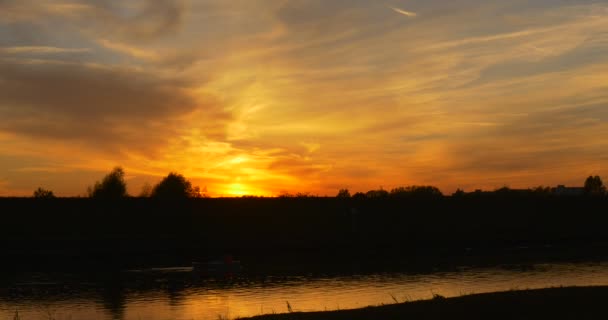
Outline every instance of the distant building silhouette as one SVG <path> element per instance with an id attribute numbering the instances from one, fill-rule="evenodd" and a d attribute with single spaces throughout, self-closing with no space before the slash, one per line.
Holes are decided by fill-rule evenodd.
<path id="1" fill-rule="evenodd" d="M 561 196 L 580 196 L 585 194 L 585 189 L 582 187 L 567 187 L 564 185 L 558 185 L 554 190 L 553 194 Z"/>

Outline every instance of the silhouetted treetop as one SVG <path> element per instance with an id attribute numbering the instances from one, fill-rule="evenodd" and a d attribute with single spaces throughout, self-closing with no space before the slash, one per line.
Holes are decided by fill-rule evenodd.
<path id="1" fill-rule="evenodd" d="M 433 186 L 419 186 L 413 185 L 415 186 L 402 187 L 398 187 L 391 190 L 390 196 L 395 197 L 441 197 L 442 195 L 441 191 L 437 188 Z"/>
<path id="2" fill-rule="evenodd" d="M 339 198 L 350 198 L 351 196 L 351 195 L 348 189 L 340 189 L 336 197 Z"/>
<path id="3" fill-rule="evenodd" d="M 123 198 L 128 196 L 126 188 L 126 184 L 124 178 L 124 170 L 120 167 L 115 167 L 109 174 L 105 176 L 101 182 L 97 181 L 93 187 L 89 187 L 88 192 L 89 196 L 93 198 L 106 199 L 118 199 Z"/>
<path id="4" fill-rule="evenodd" d="M 462 197 L 466 195 L 466 194 L 463 189 L 458 188 L 452 195 L 452 196 L 457 197 Z"/>
<path id="5" fill-rule="evenodd" d="M 33 196 L 34 198 L 43 199 L 48 199 L 55 198 L 55 197 L 54 193 L 50 190 L 44 189 L 40 187 L 34 191 Z"/>
<path id="6" fill-rule="evenodd" d="M 389 192 L 381 188 L 382 189 L 375 190 L 371 190 L 367 192 L 365 194 L 367 198 L 385 198 L 389 196 Z"/>
<path id="7" fill-rule="evenodd" d="M 186 179 L 183 175 L 177 173 L 171 172 L 154 187 L 151 193 L 151 197 L 159 199 L 163 199 L 176 200 L 197 197 L 201 197 L 201 193 L 200 188 L 196 187 L 193 188 L 191 182 Z"/>
<path id="8" fill-rule="evenodd" d="M 589 176 L 586 180 L 584 186 L 585 193 L 589 195 L 604 195 L 606 192 L 606 188 L 603 184 L 603 183 L 600 177 L 596 175 L 597 176 Z"/>
<path id="9" fill-rule="evenodd" d="M 361 192 L 357 192 L 351 197 L 354 199 L 364 199 L 366 198 L 366 194 Z"/>

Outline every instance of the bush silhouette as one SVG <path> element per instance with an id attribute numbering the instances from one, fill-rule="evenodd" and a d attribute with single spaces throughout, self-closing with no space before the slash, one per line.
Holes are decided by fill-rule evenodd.
<path id="1" fill-rule="evenodd" d="M 43 199 L 48 199 L 55 198 L 55 197 L 54 193 L 50 190 L 48 190 L 44 189 L 40 187 L 34 191 L 33 196 L 34 198 Z"/>
<path id="2" fill-rule="evenodd" d="M 94 198 L 105 199 L 118 199 L 122 198 L 127 197 L 126 184 L 124 180 L 124 170 L 120 167 L 115 167 L 109 174 L 105 176 L 101 182 L 96 182 L 94 186 L 89 188 L 88 192 L 90 197 Z"/>
<path id="3" fill-rule="evenodd" d="M 172 172 L 160 181 L 153 189 L 151 193 L 151 197 L 159 199 L 168 199 L 173 200 L 190 198 L 195 197 L 200 197 L 200 189 L 197 187 L 193 188 L 191 182 L 186 179 L 183 175 L 176 173 Z"/>

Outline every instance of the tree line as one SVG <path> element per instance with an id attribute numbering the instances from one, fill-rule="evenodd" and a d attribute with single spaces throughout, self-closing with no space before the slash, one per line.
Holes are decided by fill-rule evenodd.
<path id="1" fill-rule="evenodd" d="M 338 198 L 357 198 L 361 199 L 366 198 L 402 198 L 406 197 L 419 198 L 435 198 L 444 196 L 438 188 L 433 186 L 420 186 L 415 185 L 411 186 L 394 188 L 389 191 L 382 188 L 368 191 L 364 193 L 358 192 L 352 195 L 348 189 L 340 189 L 336 196 Z M 545 186 L 539 186 L 534 188 L 524 189 L 514 189 L 504 186 L 493 191 L 487 192 L 476 190 L 475 192 L 465 193 L 462 189 L 458 189 L 451 196 L 456 197 L 483 195 L 498 195 L 509 196 L 520 195 L 524 196 L 527 195 L 531 196 L 536 195 L 554 195 L 557 189 Z M 593 196 L 604 196 L 608 195 L 607 191 L 600 176 L 590 176 L 586 179 L 583 187 L 573 189 L 580 189 L 582 195 Z"/>
<path id="2" fill-rule="evenodd" d="M 171 172 L 154 186 L 145 185 L 143 190 L 139 197 L 147 197 L 161 199 L 182 199 L 207 197 L 206 192 L 201 190 L 199 186 L 193 186 L 191 182 L 179 173 Z M 413 185 L 394 188 L 389 191 L 382 188 L 351 194 L 347 188 L 340 189 L 335 198 L 369 199 L 388 198 L 438 198 L 445 196 L 437 187 L 426 185 Z M 115 167 L 112 171 L 94 185 L 87 188 L 87 197 L 99 199 L 117 199 L 129 197 L 125 180 L 125 173 L 122 167 Z M 550 195 L 555 193 L 555 188 L 540 186 L 524 190 L 511 189 L 505 186 L 490 192 L 483 192 L 479 190 L 471 193 L 466 193 L 459 188 L 452 196 L 462 196 L 483 194 L 506 195 Z M 582 194 L 594 196 L 606 196 L 607 192 L 601 177 L 595 175 L 587 178 L 582 189 Z M 55 198 L 54 192 L 40 187 L 33 192 L 33 198 Z M 298 193 L 294 195 L 286 193 L 279 196 L 281 198 L 301 198 L 316 197 L 308 193 Z"/>
<path id="3" fill-rule="evenodd" d="M 174 200 L 205 197 L 207 195 L 197 186 L 193 186 L 191 182 L 179 173 L 171 172 L 153 187 L 145 187 L 139 197 L 145 197 Z M 115 199 L 120 199 L 129 197 L 127 190 L 127 185 L 125 179 L 125 173 L 122 167 L 116 167 L 102 179 L 94 183 L 94 185 L 87 188 L 87 194 L 90 198 L 110 200 Z M 55 198 L 53 191 L 39 188 L 34 191 L 33 198 Z"/>

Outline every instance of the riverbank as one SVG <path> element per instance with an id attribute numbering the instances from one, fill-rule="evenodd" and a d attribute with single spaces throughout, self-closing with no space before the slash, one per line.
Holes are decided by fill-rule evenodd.
<path id="1" fill-rule="evenodd" d="M 554 288 L 488 293 L 470 295 L 452 298 L 445 298 L 438 296 L 431 300 L 418 301 L 350 310 L 345 310 L 318 312 L 295 312 L 284 314 L 263 315 L 250 318 L 241 318 L 241 320 L 249 319 L 254 320 L 358 320 L 409 319 L 506 319 L 595 319 L 602 318 L 606 313 L 606 303 L 608 296 L 608 286 L 578 287 Z"/>

